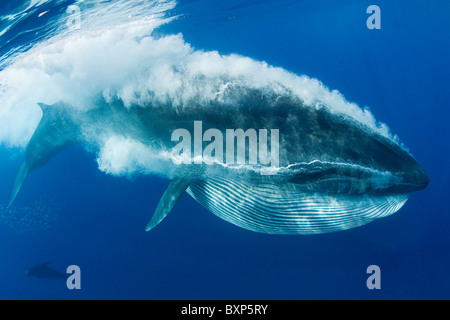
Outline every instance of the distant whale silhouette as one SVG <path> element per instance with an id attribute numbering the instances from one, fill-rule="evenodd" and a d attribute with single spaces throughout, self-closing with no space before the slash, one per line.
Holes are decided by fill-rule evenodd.
<path id="1" fill-rule="evenodd" d="M 121 101 L 107 101 L 99 99 L 97 106 L 86 112 L 79 111 L 62 102 L 50 106 L 38 103 L 44 114 L 26 149 L 25 160 L 17 177 L 10 203 L 15 200 L 29 172 L 42 166 L 55 154 L 69 145 L 78 143 L 84 145 L 87 151 L 99 152 L 95 142 L 99 136 L 118 139 L 137 146 L 151 148 L 158 160 L 158 168 L 164 168 L 164 175 L 172 181 L 161 199 L 145 230 L 151 230 L 169 213 L 185 191 L 214 214 L 236 225 L 252 231 L 277 234 L 308 234 L 329 232 L 349 229 L 392 214 L 400 209 L 406 201 L 410 193 L 425 188 L 430 181 L 416 160 L 395 141 L 364 125 L 354 118 L 338 113 L 325 105 L 313 106 L 291 95 L 269 94 L 257 90 L 236 86 L 228 90 L 225 101 L 210 101 L 207 109 L 197 100 L 177 109 L 167 105 L 156 104 L 146 108 L 138 106 L 124 106 Z M 175 164 L 171 151 L 177 143 L 170 136 L 178 128 L 194 131 L 194 121 L 202 120 L 204 130 L 213 129 L 225 134 L 229 128 L 263 128 L 279 130 L 279 167 L 273 168 L 260 164 L 226 165 L 221 162 L 210 164 Z M 265 169 L 274 169 L 271 175 L 263 174 Z M 202 146 L 204 152 L 208 144 L 203 141 Z"/>
<path id="2" fill-rule="evenodd" d="M 50 262 L 45 262 L 45 263 L 34 266 L 26 271 L 26 275 L 30 276 L 34 276 L 38 278 L 51 278 L 66 279 L 66 275 L 60 273 L 49 267 Z"/>

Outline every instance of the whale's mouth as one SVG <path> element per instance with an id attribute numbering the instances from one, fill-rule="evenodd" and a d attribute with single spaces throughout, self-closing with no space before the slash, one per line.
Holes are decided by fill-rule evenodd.
<path id="1" fill-rule="evenodd" d="M 404 172 L 398 172 L 382 171 L 364 166 L 347 163 L 316 161 L 292 165 L 281 171 L 281 174 L 290 175 L 288 181 L 295 184 L 300 188 L 306 192 L 322 192 L 336 194 L 349 194 L 353 195 L 362 194 L 391 195 L 400 194 L 407 194 L 424 189 L 429 184 L 429 179 L 417 163 L 415 169 Z"/>

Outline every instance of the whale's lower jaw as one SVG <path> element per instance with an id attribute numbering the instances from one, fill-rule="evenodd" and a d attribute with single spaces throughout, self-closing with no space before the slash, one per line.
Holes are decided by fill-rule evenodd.
<path id="1" fill-rule="evenodd" d="M 213 213 L 221 218 L 242 228 L 261 233 L 278 234 L 312 234 L 325 233 L 345 230 L 364 225 L 376 219 L 389 216 L 399 210 L 408 199 L 408 195 L 354 195 L 309 193 L 299 190 L 295 184 L 287 184 L 282 186 L 269 184 L 250 184 L 246 181 L 231 180 L 218 177 L 214 177 L 204 181 L 197 181 L 191 184 L 187 191 L 193 198 Z"/>

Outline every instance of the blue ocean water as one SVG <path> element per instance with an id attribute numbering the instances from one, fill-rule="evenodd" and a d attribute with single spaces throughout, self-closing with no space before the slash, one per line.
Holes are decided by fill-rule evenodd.
<path id="1" fill-rule="evenodd" d="M 424 190 L 413 194 L 403 208 L 394 215 L 351 230 L 320 235 L 292 236 L 261 234 L 241 229 L 218 218 L 185 194 L 168 217 L 156 228 L 147 234 L 143 229 L 170 181 L 156 176 L 140 176 L 130 179 L 108 175 L 98 169 L 96 157 L 79 147 L 72 147 L 55 156 L 48 164 L 30 175 L 15 205 L 21 209 L 14 213 L 3 210 L 0 220 L 0 299 L 446 299 L 450 298 L 450 260 L 448 227 L 450 223 L 448 197 L 450 171 L 447 163 L 450 156 L 450 112 L 446 109 L 450 101 L 450 33 L 450 4 L 446 1 L 344 1 L 253 1 L 179 0 L 168 15 L 178 17 L 154 30 L 159 37 L 181 33 L 185 42 L 198 50 L 216 50 L 222 54 L 237 54 L 319 80 L 332 90 L 339 90 L 347 100 L 369 107 L 376 119 L 387 124 L 406 146 L 430 177 L 430 185 Z M 3 69 L 28 51 L 30 47 L 61 32 L 57 23 L 72 1 L 2 1 L 0 15 L 24 12 L 19 18 L 0 21 L 3 31 L 0 40 Z M 7 134 L 0 128 L 2 146 L 0 150 L 0 206 L 8 203 L 14 181 L 24 156 L 19 137 Z M 69 290 L 61 279 L 40 279 L 26 276 L 24 271 L 47 260 L 56 271 L 64 272 L 69 264 L 81 267 L 82 290 Z M 381 30 L 368 30 L 366 8 L 373 3 L 381 7 Z M 377 264 L 381 271 L 381 290 L 368 290 L 366 268 Z M 24 76 L 24 85 L 30 85 Z"/>

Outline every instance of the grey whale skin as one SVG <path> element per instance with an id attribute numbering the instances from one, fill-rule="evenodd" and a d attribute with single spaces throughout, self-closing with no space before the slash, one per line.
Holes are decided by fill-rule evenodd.
<path id="1" fill-rule="evenodd" d="M 277 234 L 310 234 L 340 231 L 360 226 L 379 218 L 389 216 L 401 208 L 411 193 L 425 188 L 430 181 L 416 160 L 396 142 L 347 115 L 341 114 L 324 105 L 310 106 L 294 96 L 280 96 L 242 87 L 234 87 L 229 90 L 225 100 L 209 101 L 207 106 L 194 100 L 179 109 L 160 103 L 145 107 L 139 106 L 125 107 L 120 100 L 107 102 L 100 97 L 95 106 L 86 112 L 79 111 L 62 102 L 50 106 L 38 103 L 44 114 L 26 149 L 24 162 L 16 179 L 10 204 L 15 200 L 29 172 L 43 166 L 55 153 L 72 144 L 82 144 L 88 152 L 98 152 L 97 136 L 120 136 L 153 148 L 156 153 L 171 150 L 178 142 L 171 141 L 171 132 L 182 127 L 193 133 L 194 121 L 202 121 L 203 129 L 216 128 L 225 134 L 226 129 L 279 129 L 279 166 L 276 174 L 266 175 L 261 173 L 262 165 L 225 166 L 218 164 L 176 164 L 168 158 L 161 158 L 162 166 L 167 169 L 161 175 L 171 179 L 170 185 L 162 197 L 146 229 L 151 230 L 170 212 L 185 191 L 210 211 L 225 220 L 243 228 L 257 232 Z"/>

